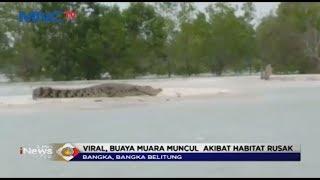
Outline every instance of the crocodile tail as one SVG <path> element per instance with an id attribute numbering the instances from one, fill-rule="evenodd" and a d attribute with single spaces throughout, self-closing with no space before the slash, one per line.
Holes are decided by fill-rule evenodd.
<path id="1" fill-rule="evenodd" d="M 52 93 L 53 89 L 49 87 L 42 87 L 35 89 L 33 92 L 33 99 L 42 98 L 46 98 L 50 97 L 50 96 Z"/>

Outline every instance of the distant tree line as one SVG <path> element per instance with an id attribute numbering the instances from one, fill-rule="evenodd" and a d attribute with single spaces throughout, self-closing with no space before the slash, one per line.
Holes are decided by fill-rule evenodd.
<path id="1" fill-rule="evenodd" d="M 272 64 L 275 73 L 320 73 L 320 3 L 301 3 L 287 2 L 281 3 L 274 13 L 263 18 L 256 28 L 253 23 L 256 12 L 253 2 L 243 3 L 239 12 L 237 8 L 227 3 L 220 2 L 209 5 L 204 12 L 198 11 L 194 3 L 178 3 L 172 2 L 150 3 L 132 3 L 126 8 L 122 10 L 117 6 L 91 2 L 80 2 L 34 3 L 0 3 L 0 71 L 13 79 L 17 77 L 25 81 L 36 80 L 48 78 L 55 80 L 66 80 L 99 79 L 103 73 L 108 72 L 114 78 L 133 78 L 137 76 L 150 74 L 167 75 L 184 75 L 188 76 L 203 73 L 209 73 L 220 75 L 225 72 L 257 72 L 267 64 Z M 47 12 L 67 9 L 76 11 L 77 17 L 74 22 L 52 23 L 25 23 L 18 20 L 19 11 L 26 12 L 36 10 Z"/>

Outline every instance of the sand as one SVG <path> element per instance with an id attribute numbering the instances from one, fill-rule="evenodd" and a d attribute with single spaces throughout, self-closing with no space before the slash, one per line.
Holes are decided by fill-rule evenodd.
<path id="1" fill-rule="evenodd" d="M 202 77 L 159 79 L 121 80 L 109 80 L 58 82 L 46 82 L 24 83 L 6 83 L 0 84 L 0 107 L 8 107 L 12 108 L 24 105 L 29 106 L 40 104 L 44 104 L 49 105 L 58 103 L 59 104 L 64 103 L 65 105 L 70 104 L 79 104 L 95 102 L 102 102 L 106 101 L 114 103 L 123 103 L 127 102 L 129 104 L 147 102 L 155 102 L 157 103 L 165 101 L 184 100 L 217 96 L 243 94 L 253 89 L 274 88 L 278 88 L 292 86 L 313 86 L 318 84 L 317 81 L 320 81 L 320 75 L 313 74 L 309 75 L 273 75 L 269 81 L 260 80 L 258 76 L 219 77 Z M 81 88 L 108 82 L 112 82 L 127 83 L 141 85 L 149 85 L 158 88 L 162 88 L 162 91 L 155 97 L 142 96 L 114 98 L 103 97 L 95 98 L 70 98 L 46 99 L 32 100 L 32 90 L 41 86 L 49 86 L 57 88 Z M 1 93 L 1 87 L 3 90 L 9 92 Z"/>
<path id="2" fill-rule="evenodd" d="M 15 107 L 31 107 L 39 105 L 44 105 L 49 106 L 62 104 L 67 106 L 70 105 L 89 103 L 89 105 L 93 103 L 91 102 L 98 103 L 104 102 L 116 104 L 136 104 L 148 102 L 155 102 L 157 103 L 170 101 L 207 98 L 207 97 L 246 94 L 252 90 L 261 90 L 271 88 L 278 88 L 292 86 L 296 87 L 308 85 L 309 86 L 317 85 L 320 80 L 320 75 L 312 74 L 310 75 L 273 75 L 269 81 L 260 80 L 258 76 L 219 77 L 200 77 L 182 78 L 160 79 L 123 80 L 85 81 L 59 82 L 46 82 L 24 83 L 6 83 L 0 84 L 0 107 L 4 108 L 8 107 L 11 109 Z M 32 90 L 41 86 L 49 86 L 59 88 L 81 88 L 108 82 L 112 82 L 127 83 L 141 85 L 148 85 L 157 88 L 162 88 L 162 91 L 155 97 L 142 96 L 113 98 L 106 97 L 92 98 L 71 98 L 45 99 L 32 100 Z M 1 88 L 8 90 L 7 94 L 1 94 Z M 19 95 L 15 94 L 16 91 Z"/>

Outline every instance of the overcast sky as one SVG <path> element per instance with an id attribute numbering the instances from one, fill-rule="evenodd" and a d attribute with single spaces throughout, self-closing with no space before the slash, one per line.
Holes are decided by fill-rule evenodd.
<path id="1" fill-rule="evenodd" d="M 259 22 L 261 19 L 263 17 L 268 14 L 271 10 L 275 10 L 277 7 L 279 3 L 280 2 L 254 2 L 256 8 L 256 12 L 257 18 L 256 16 L 255 22 Z M 216 2 L 195 2 L 195 4 L 199 10 L 204 11 L 206 6 L 207 7 L 210 3 L 211 4 Z M 106 4 L 117 4 L 121 9 L 126 8 L 129 4 L 129 2 L 110 2 Z M 231 2 L 230 4 L 240 7 L 243 2 Z"/>

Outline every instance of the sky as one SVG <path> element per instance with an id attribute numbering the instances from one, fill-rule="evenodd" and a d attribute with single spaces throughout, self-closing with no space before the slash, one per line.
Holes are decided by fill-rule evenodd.
<path id="1" fill-rule="evenodd" d="M 269 14 L 269 12 L 276 9 L 279 3 L 280 2 L 254 2 L 254 4 L 256 8 L 256 19 L 254 20 L 254 24 L 260 22 L 261 18 Z M 204 11 L 206 6 L 207 7 L 210 3 L 211 4 L 216 2 L 195 2 L 196 7 L 201 11 Z M 106 4 L 117 4 L 121 9 L 126 8 L 129 4 L 129 2 L 109 2 Z M 231 2 L 229 3 L 235 6 L 239 6 L 240 7 L 243 2 Z"/>

